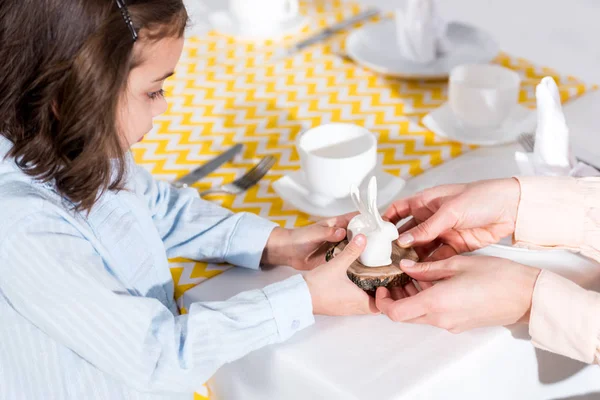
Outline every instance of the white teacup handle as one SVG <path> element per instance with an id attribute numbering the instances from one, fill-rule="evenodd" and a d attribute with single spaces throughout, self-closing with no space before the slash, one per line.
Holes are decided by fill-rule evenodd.
<path id="1" fill-rule="evenodd" d="M 295 17 L 299 12 L 299 0 L 284 0 L 285 2 L 285 14 L 284 18 L 287 19 Z"/>

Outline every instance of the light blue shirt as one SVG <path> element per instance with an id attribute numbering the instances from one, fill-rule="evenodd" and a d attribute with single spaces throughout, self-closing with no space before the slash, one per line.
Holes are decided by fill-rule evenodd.
<path id="1" fill-rule="evenodd" d="M 174 289 L 167 258 L 182 257 L 199 260 L 222 261 L 249 268 L 258 268 L 265 244 L 275 224 L 252 214 L 231 212 L 200 198 L 194 189 L 174 189 L 167 183 L 154 180 L 149 173 L 132 162 L 126 191 L 105 193 L 88 215 L 72 212 L 70 203 L 58 195 L 51 183 L 42 184 L 25 174 L 8 158 L 0 163 L 0 399 L 190 399 L 219 367 L 261 347 L 286 340 L 295 332 L 314 323 L 310 295 L 305 282 L 300 274 L 260 290 L 244 292 L 224 302 L 194 303 L 186 315 L 179 315 L 173 296 Z M 0 135 L 0 161 L 13 145 Z"/>

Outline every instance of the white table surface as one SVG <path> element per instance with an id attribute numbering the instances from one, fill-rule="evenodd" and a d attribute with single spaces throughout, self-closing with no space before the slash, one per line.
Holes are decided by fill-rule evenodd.
<path id="1" fill-rule="evenodd" d="M 434 327 L 394 323 L 384 316 L 370 317 L 329 317 L 317 316 L 315 325 L 299 333 L 286 343 L 264 348 L 221 368 L 209 383 L 214 399 L 299 399 L 365 400 L 444 399 L 556 399 L 600 391 L 600 369 L 536 349 L 530 344 L 526 328 L 522 326 L 510 329 L 501 327 L 482 329 L 455 335 Z M 517 145 L 477 150 L 429 171 L 409 182 L 406 193 L 434 184 L 510 176 L 517 172 L 512 155 Z M 508 258 L 522 263 L 550 269 L 571 279 L 585 287 L 598 289 L 594 282 L 600 282 L 600 269 L 598 265 L 580 256 L 563 252 L 531 252 L 491 246 L 480 253 Z M 260 272 L 238 268 L 229 270 L 187 292 L 184 302 L 224 300 L 240 291 L 259 288 L 297 273 L 286 266 Z"/>
<path id="2" fill-rule="evenodd" d="M 523 327 L 482 329 L 455 335 L 433 327 L 393 323 L 383 316 L 334 318 L 318 316 L 314 326 L 298 334 L 286 343 L 261 349 L 220 369 L 209 383 L 213 399 L 290 399 L 383 399 L 527 399 L 600 398 L 600 369 L 535 349 L 529 342 L 527 332 Z M 600 0 L 447 0 L 440 3 L 444 15 L 484 27 L 495 36 L 503 50 L 592 83 L 600 83 Z M 408 183 L 406 193 L 435 184 L 508 176 L 518 173 L 512 157 L 516 146 L 511 146 L 478 150 L 431 170 Z M 281 267 L 268 271 L 258 272 L 241 269 L 232 269 L 188 291 L 185 296 L 186 306 L 194 301 L 223 300 L 241 291 L 261 287 L 296 273 L 288 268 Z M 543 253 L 511 252 L 501 248 L 487 248 L 485 253 L 514 259 L 524 263 L 548 268 L 567 276 L 583 286 L 596 288 L 595 282 L 600 282 L 600 267 L 582 257 L 560 253 Z M 389 0 L 361 0 L 366 3 L 390 10 L 395 2 Z M 587 118 L 587 129 L 592 124 L 600 128 L 588 110 L 576 112 L 578 119 Z M 222 7 L 223 0 L 206 0 L 209 7 Z M 600 95 L 594 93 L 596 104 L 600 105 Z"/>

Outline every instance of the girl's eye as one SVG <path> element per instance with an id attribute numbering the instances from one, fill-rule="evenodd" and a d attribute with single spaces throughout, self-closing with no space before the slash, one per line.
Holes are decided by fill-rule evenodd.
<path id="1" fill-rule="evenodd" d="M 162 89 L 159 90 L 154 92 L 152 92 L 148 93 L 148 97 L 152 100 L 158 99 L 159 98 L 163 98 L 165 95 L 165 91 Z"/>

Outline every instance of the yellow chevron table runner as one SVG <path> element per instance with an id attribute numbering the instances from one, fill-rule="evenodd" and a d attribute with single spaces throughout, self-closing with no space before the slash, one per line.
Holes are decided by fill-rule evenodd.
<path id="1" fill-rule="evenodd" d="M 133 150 L 135 161 L 149 170 L 156 178 L 171 181 L 212 158 L 236 143 L 244 143 L 244 151 L 235 163 L 227 164 L 198 183 L 197 188 L 204 189 L 232 181 L 252 166 L 261 157 L 269 154 L 277 157 L 277 163 L 260 184 L 238 196 L 217 196 L 210 198 L 235 212 L 250 211 L 290 228 L 310 224 L 309 216 L 284 203 L 272 189 L 272 183 L 286 174 L 299 168 L 299 158 L 294 146 L 295 136 L 304 129 L 330 122 L 348 122 L 364 126 L 377 135 L 379 142 L 378 150 L 385 171 L 404 178 L 409 178 L 474 148 L 438 137 L 420 124 L 421 119 L 429 112 L 443 104 L 447 98 L 446 82 L 401 81 L 384 78 L 335 54 L 343 48 L 343 34 L 275 63 L 266 62 L 271 55 L 305 35 L 363 11 L 363 6 L 338 0 L 316 0 L 301 3 L 301 12 L 310 18 L 300 34 L 277 41 L 246 42 L 212 32 L 188 38 L 175 75 L 165 84 L 169 105 L 167 112 L 155 120 L 155 128 Z M 538 67 L 527 61 L 501 53 L 494 62 L 517 71 L 523 79 L 519 102 L 531 108 L 535 108 L 535 86 L 545 76 L 553 76 L 559 86 L 563 102 L 593 88 L 572 77 L 559 75 L 551 69 Z M 230 267 L 177 259 L 172 261 L 172 270 L 179 306 L 186 290 Z"/>

